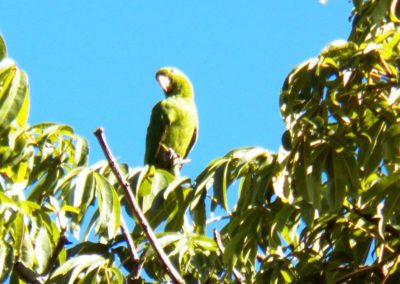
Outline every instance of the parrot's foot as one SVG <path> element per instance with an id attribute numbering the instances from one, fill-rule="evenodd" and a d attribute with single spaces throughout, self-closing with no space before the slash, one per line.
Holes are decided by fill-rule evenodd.
<path id="1" fill-rule="evenodd" d="M 173 167 L 179 166 L 178 167 L 180 168 L 185 164 L 190 162 L 190 159 L 184 159 L 178 154 L 170 147 L 168 148 L 168 152 L 170 156 L 171 157 L 169 157 L 172 162 L 173 160 Z"/>
<path id="2" fill-rule="evenodd" d="M 169 147 L 168 150 L 170 156 L 169 157 L 172 162 L 173 160 L 173 165 L 174 167 L 178 165 L 181 165 L 182 163 L 182 159 L 179 154 L 176 153 L 173 149 L 174 148 Z"/>

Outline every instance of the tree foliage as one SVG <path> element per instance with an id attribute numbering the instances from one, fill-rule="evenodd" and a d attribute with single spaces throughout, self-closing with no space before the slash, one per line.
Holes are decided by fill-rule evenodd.
<path id="1" fill-rule="evenodd" d="M 300 64 L 289 73 L 283 85 L 280 97 L 280 109 L 287 128 L 282 137 L 282 148 L 277 154 L 258 147 L 238 148 L 213 161 L 195 178 L 176 178 L 167 172 L 147 166 L 133 169 L 124 164 L 119 166 L 148 222 L 157 233 L 157 240 L 187 283 L 397 283 L 400 279 L 400 209 L 400 92 L 399 88 L 400 50 L 400 3 L 396 0 L 353 0 L 352 30 L 347 41 L 333 41 L 319 55 Z M 120 184 L 106 161 L 88 166 L 88 143 L 68 126 L 54 123 L 28 124 L 29 90 L 27 75 L 8 57 L 3 39 L 0 39 L 0 282 L 21 283 L 141 283 L 153 281 L 168 281 L 168 276 L 130 208 Z M 134 248 L 127 246 L 123 232 L 127 223 Z M 227 196 L 238 196 L 234 201 Z"/>

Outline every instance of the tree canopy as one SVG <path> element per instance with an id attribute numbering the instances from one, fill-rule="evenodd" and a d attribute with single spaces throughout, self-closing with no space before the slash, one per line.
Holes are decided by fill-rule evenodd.
<path id="1" fill-rule="evenodd" d="M 335 41 L 327 45 L 318 56 L 296 66 L 287 76 L 280 95 L 280 110 L 287 128 L 282 137 L 282 148 L 276 153 L 257 147 L 238 148 L 213 161 L 196 177 L 178 177 L 154 167 L 132 168 L 125 164 L 116 164 L 112 157 L 92 165 L 88 164 L 88 143 L 68 126 L 55 123 L 28 124 L 29 102 L 29 87 L 27 75 L 8 57 L 4 39 L 0 39 L 0 282 L 23 283 L 140 283 L 172 280 L 177 283 L 395 283 L 400 280 L 400 167 L 400 77 L 400 3 L 396 0 L 353 0 L 352 29 L 347 41 Z M 237 190 L 235 204 L 230 204 L 227 196 Z"/>

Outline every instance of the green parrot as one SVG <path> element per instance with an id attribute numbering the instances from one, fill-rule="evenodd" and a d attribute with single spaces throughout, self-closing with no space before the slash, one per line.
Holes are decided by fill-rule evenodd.
<path id="1" fill-rule="evenodd" d="M 160 69 L 156 74 L 156 78 L 166 97 L 165 99 L 160 101 L 153 107 L 146 137 L 146 147 L 144 163 L 149 165 L 153 165 L 157 168 L 166 170 L 175 175 L 179 175 L 179 171 L 184 161 L 197 140 L 198 126 L 198 119 L 196 106 L 194 100 L 194 92 L 190 81 L 178 68 L 166 67 Z"/>

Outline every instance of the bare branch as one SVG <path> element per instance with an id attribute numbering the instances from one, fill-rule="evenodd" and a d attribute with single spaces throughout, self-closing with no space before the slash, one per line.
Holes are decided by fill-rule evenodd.
<path id="1" fill-rule="evenodd" d="M 208 225 L 214 222 L 216 222 L 227 219 L 231 218 L 231 214 L 228 214 L 228 215 L 213 217 L 215 218 L 211 218 L 206 221 L 206 225 Z"/>
<path id="2" fill-rule="evenodd" d="M 132 238 L 130 234 L 126 224 L 123 218 L 121 218 L 121 224 L 120 226 L 122 234 L 126 242 L 127 242 L 128 248 L 130 251 L 134 261 L 136 262 L 139 261 L 139 257 L 135 246 Z"/>
<path id="3" fill-rule="evenodd" d="M 155 234 L 145 217 L 136 201 L 135 197 L 133 195 L 133 191 L 130 186 L 126 180 L 122 175 L 116 162 L 109 148 L 105 139 L 104 132 L 102 128 L 97 128 L 94 133 L 99 142 L 104 153 L 109 163 L 110 167 L 124 191 L 125 197 L 127 198 L 128 204 L 139 225 L 140 225 L 155 252 L 163 267 L 166 272 L 171 278 L 174 283 L 185 283 L 182 277 L 179 273 L 174 267 L 161 246 L 157 240 Z"/>

